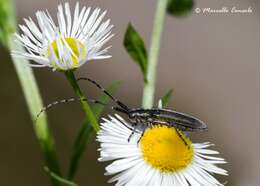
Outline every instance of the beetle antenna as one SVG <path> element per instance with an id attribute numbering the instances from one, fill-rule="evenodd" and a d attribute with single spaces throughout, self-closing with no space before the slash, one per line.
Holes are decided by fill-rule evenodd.
<path id="1" fill-rule="evenodd" d="M 109 92 L 95 81 L 91 79 L 83 77 L 79 78 L 78 77 L 77 81 L 84 80 L 88 81 L 93 84 L 104 92 L 104 94 L 105 94 L 111 98 L 109 99 L 111 99 L 124 110 L 127 112 L 131 109 L 127 108 L 129 107 L 127 106 L 117 99 L 112 96 Z"/>
<path id="2" fill-rule="evenodd" d="M 36 116 L 35 122 L 37 122 L 37 121 L 41 114 L 54 106 L 65 103 L 73 102 L 78 101 L 87 101 L 97 104 L 99 104 L 104 106 L 107 105 L 97 100 L 87 99 L 76 98 L 72 97 L 73 98 L 58 100 L 59 101 L 55 101 L 43 107 L 40 111 Z"/>

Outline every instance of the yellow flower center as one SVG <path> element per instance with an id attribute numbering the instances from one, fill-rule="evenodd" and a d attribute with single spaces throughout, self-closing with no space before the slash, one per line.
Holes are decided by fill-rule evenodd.
<path id="1" fill-rule="evenodd" d="M 70 56 L 72 60 L 73 63 L 72 68 L 74 68 L 78 66 L 80 57 L 82 57 L 86 56 L 86 52 L 87 52 L 86 48 L 82 42 L 74 38 L 67 38 L 61 39 L 60 37 L 61 43 L 62 45 L 66 45 L 65 44 L 64 39 L 66 42 L 66 43 L 69 47 L 71 49 Z M 51 54 L 51 46 L 54 52 L 56 57 L 63 62 L 66 63 L 66 62 L 61 60 L 59 56 L 59 52 L 57 44 L 57 41 L 53 41 L 50 45 L 48 49 L 48 56 L 52 55 Z M 53 62 L 54 66 L 57 65 L 55 62 Z"/>
<path id="2" fill-rule="evenodd" d="M 142 149 L 143 157 L 151 166 L 160 170 L 160 172 L 170 173 L 175 172 L 181 170 L 189 165 L 193 158 L 194 153 L 193 152 L 192 143 L 180 130 L 177 134 L 176 128 L 171 128 L 164 126 L 155 126 L 155 127 L 147 129 L 144 134 L 140 141 L 141 149 Z M 180 138 L 179 134 L 182 136 Z"/>

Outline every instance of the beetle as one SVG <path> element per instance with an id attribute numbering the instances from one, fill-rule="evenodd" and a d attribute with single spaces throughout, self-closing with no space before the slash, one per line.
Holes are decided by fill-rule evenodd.
<path id="1" fill-rule="evenodd" d="M 157 125 L 161 125 L 175 128 L 177 133 L 186 145 L 186 141 L 183 138 L 179 131 L 188 132 L 198 132 L 207 131 L 208 127 L 204 122 L 197 118 L 188 114 L 175 111 L 174 110 L 158 108 L 145 109 L 143 108 L 130 108 L 122 102 L 116 98 L 111 95 L 108 91 L 95 81 L 89 78 L 82 77 L 77 79 L 77 81 L 85 80 L 93 84 L 101 90 L 112 100 L 116 103 L 117 106 L 111 108 L 118 112 L 125 114 L 128 118 L 131 127 L 124 125 L 129 128 L 132 132 L 128 138 L 129 142 L 134 132 L 138 132 L 137 128 L 143 128 L 141 136 L 139 140 L 140 140 L 146 129 Z M 40 111 L 37 116 L 36 121 L 39 115 L 51 107 L 60 103 L 64 103 L 78 101 L 81 99 L 77 98 L 71 98 L 69 99 L 65 99 L 58 101 L 52 102 L 54 103 L 49 104 Z M 89 101 L 98 104 L 105 105 L 105 104 L 96 100 L 86 99 L 82 101 Z"/>
<path id="2" fill-rule="evenodd" d="M 204 122 L 197 118 L 188 114 L 175 111 L 174 110 L 158 108 L 145 109 L 141 108 L 130 108 L 126 105 L 114 97 L 95 81 L 91 79 L 83 77 L 85 78 L 78 78 L 77 81 L 84 80 L 90 82 L 99 88 L 117 104 L 117 106 L 111 108 L 128 116 L 129 121 L 132 126 L 132 132 L 128 139 L 128 142 L 136 131 L 137 127 L 141 127 L 145 129 L 157 125 L 161 125 L 175 128 L 178 135 L 182 138 L 181 133 L 180 135 L 179 130 L 186 132 L 198 132 L 207 131 L 208 129 L 207 125 Z M 142 135 L 143 135 L 145 130 L 144 129 Z M 182 141 L 186 143 L 185 140 Z"/>

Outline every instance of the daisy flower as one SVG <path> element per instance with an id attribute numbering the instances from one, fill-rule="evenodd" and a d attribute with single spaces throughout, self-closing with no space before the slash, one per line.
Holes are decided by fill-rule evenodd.
<path id="1" fill-rule="evenodd" d="M 15 34 L 18 42 L 26 49 L 26 52 L 15 51 L 11 52 L 17 57 L 21 57 L 35 62 L 29 65 L 39 67 L 50 67 L 54 69 L 66 71 L 66 70 L 75 69 L 86 63 L 87 61 L 97 59 L 103 59 L 111 57 L 107 52 L 109 47 L 103 49 L 103 45 L 114 35 L 110 33 L 113 25 L 110 25 L 110 20 L 103 21 L 106 11 L 102 12 L 98 7 L 92 11 L 90 7 L 89 8 L 83 7 L 80 11 L 79 7 L 79 3 L 76 3 L 74 14 L 70 9 L 68 2 L 63 5 L 59 4 L 57 15 L 58 24 L 56 25 L 48 11 L 37 11 L 36 15 L 38 26 L 31 18 L 27 19 L 24 19 L 26 25 L 19 25 L 22 32 L 22 35 Z"/>
<path id="2" fill-rule="evenodd" d="M 107 166 L 105 175 L 116 175 L 108 181 L 111 182 L 115 182 L 117 186 L 125 185 L 126 186 L 210 186 L 219 186 L 223 185 L 218 180 L 213 177 L 213 174 L 227 175 L 227 171 L 216 166 L 218 164 L 222 164 L 226 163 L 224 159 L 215 156 L 219 152 L 207 148 L 213 145 L 209 143 L 193 143 L 180 131 L 183 139 L 180 138 L 175 128 L 171 128 L 164 126 L 157 126 L 147 129 L 142 137 L 141 133 L 135 133 L 129 142 L 127 140 L 132 131 L 129 124 L 116 114 L 116 117 L 110 117 L 110 119 L 102 119 L 105 121 L 101 125 L 101 129 L 97 135 L 97 139 L 101 144 L 99 161 L 107 161 L 114 160 L 114 162 Z M 140 142 L 138 143 L 140 137 Z"/>

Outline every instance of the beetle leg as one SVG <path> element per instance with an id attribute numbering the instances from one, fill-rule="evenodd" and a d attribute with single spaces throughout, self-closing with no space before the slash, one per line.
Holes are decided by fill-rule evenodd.
<path id="1" fill-rule="evenodd" d="M 142 132 L 142 133 L 137 142 L 138 145 L 140 141 L 144 134 L 146 129 L 145 128 Z"/>
<path id="2" fill-rule="evenodd" d="M 133 129 L 131 133 L 128 138 L 128 142 L 130 142 L 130 140 L 135 132 L 136 132 L 137 124 L 137 123 L 136 121 L 133 125 Z"/>
<path id="3" fill-rule="evenodd" d="M 146 128 L 152 128 L 153 126 L 153 122 L 148 122 L 147 125 L 148 127 Z"/>
<path id="4" fill-rule="evenodd" d="M 147 122 L 146 128 L 143 130 L 141 135 L 138 140 L 137 144 L 139 144 L 139 143 L 145 132 L 147 128 L 152 128 L 153 126 L 152 122 Z"/>
<path id="5" fill-rule="evenodd" d="M 128 142 L 130 142 L 130 140 L 132 137 L 135 131 L 135 127 L 136 128 L 135 126 L 133 130 L 131 133 L 128 138 Z"/>
<path id="6" fill-rule="evenodd" d="M 182 140 L 187 147 L 190 148 L 187 143 L 182 136 L 177 128 L 174 127 L 178 135 Z"/>

